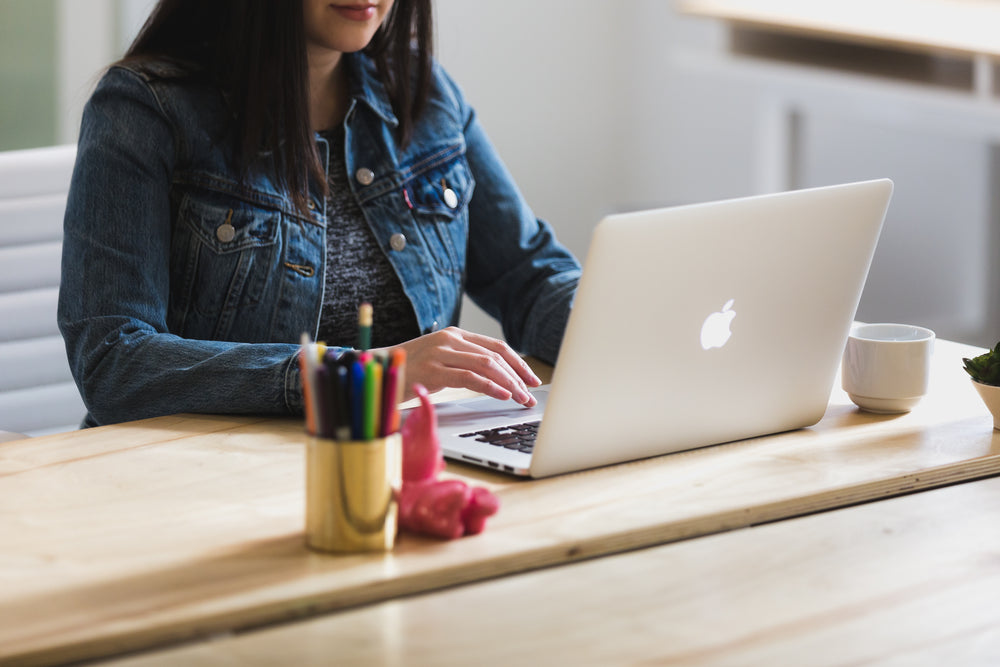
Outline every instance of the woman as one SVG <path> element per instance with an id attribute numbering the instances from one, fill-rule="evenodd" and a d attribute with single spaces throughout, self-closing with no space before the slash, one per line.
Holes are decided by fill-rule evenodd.
<path id="1" fill-rule="evenodd" d="M 125 58 L 107 71 L 85 109 L 66 215 L 59 320 L 74 375 L 89 411 L 86 426 L 179 412 L 301 414 L 302 400 L 296 355 L 302 331 L 339 348 L 355 345 L 359 302 L 374 304 L 373 345 L 407 350 L 407 379 L 429 388 L 464 387 L 529 406 L 535 402 L 526 389 L 539 381 L 506 343 L 456 328 L 463 290 L 500 323 L 513 348 L 549 361 L 555 360 L 579 275 L 579 265 L 528 208 L 456 85 L 432 59 L 430 0 L 161 0 Z"/>

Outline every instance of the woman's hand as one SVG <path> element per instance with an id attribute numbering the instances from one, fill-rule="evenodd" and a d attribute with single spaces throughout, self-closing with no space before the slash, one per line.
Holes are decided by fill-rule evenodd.
<path id="1" fill-rule="evenodd" d="M 532 407 L 538 402 L 526 389 L 538 386 L 542 383 L 521 357 L 502 341 L 454 327 L 449 327 L 395 346 L 406 350 L 406 399 L 415 396 L 409 387 L 418 382 L 432 392 L 448 387 L 469 389 L 502 400 L 512 399 L 525 407 Z"/>

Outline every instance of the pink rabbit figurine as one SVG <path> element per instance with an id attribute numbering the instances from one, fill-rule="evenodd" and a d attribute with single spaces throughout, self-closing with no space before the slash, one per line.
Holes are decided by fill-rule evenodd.
<path id="1" fill-rule="evenodd" d="M 399 529 L 446 539 L 453 539 L 482 532 L 487 519 L 499 510 L 499 499 L 487 489 L 479 487 L 473 488 L 459 480 L 438 480 L 437 476 L 445 467 L 436 428 L 436 415 L 425 388 L 415 383 L 414 388 L 421 404 L 408 415 L 401 429 L 403 444 L 403 483 L 399 498 Z"/>

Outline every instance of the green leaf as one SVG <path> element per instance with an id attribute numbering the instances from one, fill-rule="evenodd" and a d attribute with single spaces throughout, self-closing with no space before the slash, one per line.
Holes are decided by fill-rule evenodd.
<path id="1" fill-rule="evenodd" d="M 965 357 L 963 360 L 965 370 L 973 379 L 983 384 L 1000 386 L 1000 340 L 997 344 L 992 351 L 991 351 L 970 359 Z"/>

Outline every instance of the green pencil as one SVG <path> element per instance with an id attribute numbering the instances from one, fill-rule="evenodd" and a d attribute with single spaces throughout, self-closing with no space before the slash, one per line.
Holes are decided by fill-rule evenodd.
<path id="1" fill-rule="evenodd" d="M 368 441 L 379 437 L 381 433 L 381 425 L 383 368 L 377 360 L 372 359 L 366 364 L 365 371 L 364 396 L 363 427 L 363 438 Z"/>
<path id="2" fill-rule="evenodd" d="M 358 320 L 359 324 L 358 345 L 358 349 L 363 350 L 368 350 L 371 346 L 371 332 L 373 317 L 373 309 L 370 303 L 364 302 L 359 307 L 359 311 Z"/>

